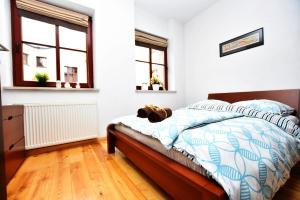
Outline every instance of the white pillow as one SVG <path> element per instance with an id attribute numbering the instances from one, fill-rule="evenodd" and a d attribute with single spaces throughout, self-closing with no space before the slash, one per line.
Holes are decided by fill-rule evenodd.
<path id="1" fill-rule="evenodd" d="M 221 105 L 226 106 L 231 104 L 225 101 L 219 100 L 210 99 L 208 100 L 203 100 L 196 103 L 192 104 L 186 107 L 189 109 L 201 109 L 212 106 L 217 106 Z"/>
<path id="2" fill-rule="evenodd" d="M 299 120 L 296 116 L 290 115 L 285 118 L 287 118 L 292 121 L 296 124 L 299 124 Z"/>
<path id="3" fill-rule="evenodd" d="M 279 114 L 283 116 L 287 116 L 293 113 L 294 111 L 294 109 L 287 105 L 276 101 L 262 99 L 260 100 L 255 100 L 241 101 L 231 104 L 233 105 L 242 106 L 260 111 L 273 113 L 275 114 Z"/>

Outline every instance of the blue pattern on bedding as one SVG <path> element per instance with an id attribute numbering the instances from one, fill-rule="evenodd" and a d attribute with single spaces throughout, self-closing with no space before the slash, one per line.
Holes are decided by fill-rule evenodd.
<path id="1" fill-rule="evenodd" d="M 238 113 L 228 112 L 223 112 L 200 110 L 181 109 L 174 111 L 172 117 L 168 118 L 161 122 L 157 123 L 150 123 L 147 118 L 139 118 L 132 115 L 119 118 L 113 121 L 114 124 L 120 123 L 125 125 L 129 127 L 146 135 L 150 136 L 159 140 L 167 149 L 171 148 L 173 143 L 181 132 L 189 128 L 195 127 L 228 119 L 236 118 L 237 117 L 241 117 L 242 115 Z"/>
<path id="2" fill-rule="evenodd" d="M 242 107 L 223 109 L 217 107 L 210 110 L 206 110 L 182 109 L 174 111 L 173 116 L 159 123 L 151 123 L 146 119 L 138 118 L 134 116 L 128 116 L 117 119 L 112 123 L 121 123 L 131 128 L 144 134 L 158 139 L 167 149 L 174 148 L 181 152 L 196 163 L 202 165 L 215 180 L 224 188 L 230 199 L 240 199 L 244 200 L 253 199 L 271 199 L 274 195 L 289 177 L 290 170 L 300 159 L 300 143 L 298 139 L 288 132 L 288 127 L 292 127 L 296 132 L 300 130 L 298 126 L 293 123 L 288 122 L 285 118 L 282 119 L 268 113 L 264 113 Z"/>
<path id="3" fill-rule="evenodd" d="M 174 144 L 174 148 L 189 155 L 197 163 L 203 166 L 224 189 L 231 199 L 239 199 L 243 200 L 252 199 L 271 199 L 274 195 L 289 177 L 290 170 L 299 160 L 299 151 L 298 147 L 299 143 L 297 139 L 286 133 L 275 125 L 261 119 L 242 117 L 209 124 L 200 128 L 189 129 L 182 132 L 178 137 Z"/>
<path id="4" fill-rule="evenodd" d="M 260 111 L 273 113 L 278 114 L 285 116 L 287 116 L 293 113 L 294 111 L 294 109 L 287 105 L 276 101 L 267 100 L 263 99 L 259 99 L 261 100 L 250 100 L 237 102 L 232 104 L 233 105 L 243 106 L 249 108 L 254 109 Z"/>

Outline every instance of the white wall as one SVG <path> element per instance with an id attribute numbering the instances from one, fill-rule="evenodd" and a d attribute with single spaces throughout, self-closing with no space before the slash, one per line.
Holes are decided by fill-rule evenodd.
<path id="1" fill-rule="evenodd" d="M 190 103 L 198 100 L 207 98 L 207 94 L 211 92 L 222 92 L 243 91 L 300 88 L 300 0 L 248 0 L 244 1 L 236 0 L 220 0 L 194 18 L 185 25 L 185 43 L 186 87 L 186 103 Z M 241 52 L 220 58 L 219 55 L 219 43 L 226 41 L 235 37 L 257 29 L 264 26 L 265 38 L 265 45 Z"/>
<path id="2" fill-rule="evenodd" d="M 158 16 L 155 15 L 148 11 L 144 9 L 139 7 L 140 6 L 135 5 L 135 28 L 151 33 L 155 34 L 162 37 L 168 38 L 170 33 L 169 34 L 168 25 L 168 19 Z"/>
<path id="3" fill-rule="evenodd" d="M 100 133 L 101 137 L 105 135 L 105 129 L 109 122 L 116 117 L 129 114 L 135 113 L 137 108 L 149 103 L 177 108 L 184 105 L 184 86 L 183 59 L 176 59 L 171 57 L 182 56 L 183 44 L 183 26 L 176 22 L 169 23 L 170 29 L 176 30 L 176 34 L 170 36 L 170 41 L 174 39 L 174 45 L 178 46 L 179 50 L 172 49 L 174 56 L 171 56 L 170 61 L 174 67 L 173 71 L 178 68 L 178 73 L 173 72 L 174 82 L 173 89 L 177 89 L 177 93 L 161 93 L 163 94 L 139 93 L 135 92 L 134 40 L 135 18 L 135 11 L 134 0 L 103 0 L 93 1 L 73 0 L 64 2 L 56 0 L 49 0 L 47 1 L 57 3 L 79 10 L 83 9 L 85 12 L 93 15 L 94 35 L 94 77 L 95 87 L 100 89 L 100 93 L 90 92 L 64 92 L 42 91 L 14 91 L 2 90 L 2 96 L 3 104 L 24 103 L 29 103 L 70 102 L 74 103 L 79 102 L 96 102 L 98 106 Z M 10 15 L 9 0 L 0 0 L 0 43 L 4 44 L 10 48 L 11 39 L 10 32 Z M 3 86 L 12 86 L 12 75 L 11 52 L 9 53 L 0 53 L 1 82 Z M 147 25 L 148 21 L 140 22 Z"/>

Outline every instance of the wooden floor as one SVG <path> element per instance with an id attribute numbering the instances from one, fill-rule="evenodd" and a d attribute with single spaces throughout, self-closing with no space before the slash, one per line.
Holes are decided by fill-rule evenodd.
<path id="1" fill-rule="evenodd" d="M 106 199 L 112 200 L 119 199 L 168 199 L 169 197 L 139 170 L 126 158 L 119 151 L 114 155 L 108 155 L 106 151 L 106 141 L 104 140 L 99 143 L 74 148 L 57 151 L 27 158 L 15 177 L 9 184 L 7 188 L 8 192 L 8 199 L 29 200 L 81 200 Z"/>
<path id="2" fill-rule="evenodd" d="M 300 200 L 300 163 L 299 163 L 292 169 L 291 173 L 291 177 L 285 184 L 276 194 L 274 198 L 276 200 Z"/>
<path id="3" fill-rule="evenodd" d="M 170 199 L 168 196 L 140 171 L 121 153 L 117 151 L 115 155 L 108 155 L 106 151 L 106 140 L 101 140 L 100 144 L 96 143 L 79 147 L 56 151 L 35 156 L 30 156 L 24 163 L 14 178 L 8 185 L 8 199 L 29 200 L 75 200 L 112 199 L 128 199 L 132 200 L 137 199 Z M 288 181 L 286 186 L 280 190 L 274 199 L 295 200 L 300 199 L 300 169 L 299 165 L 292 173 L 292 178 Z"/>

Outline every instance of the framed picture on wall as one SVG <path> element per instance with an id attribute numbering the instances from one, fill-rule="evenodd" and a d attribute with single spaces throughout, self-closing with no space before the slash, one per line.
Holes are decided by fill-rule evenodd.
<path id="1" fill-rule="evenodd" d="M 227 41 L 219 44 L 220 57 L 226 56 L 231 54 L 246 50 L 252 48 L 259 46 L 264 44 L 264 37 L 263 28 L 260 28 L 260 29 L 250 32 L 240 36 Z"/>

